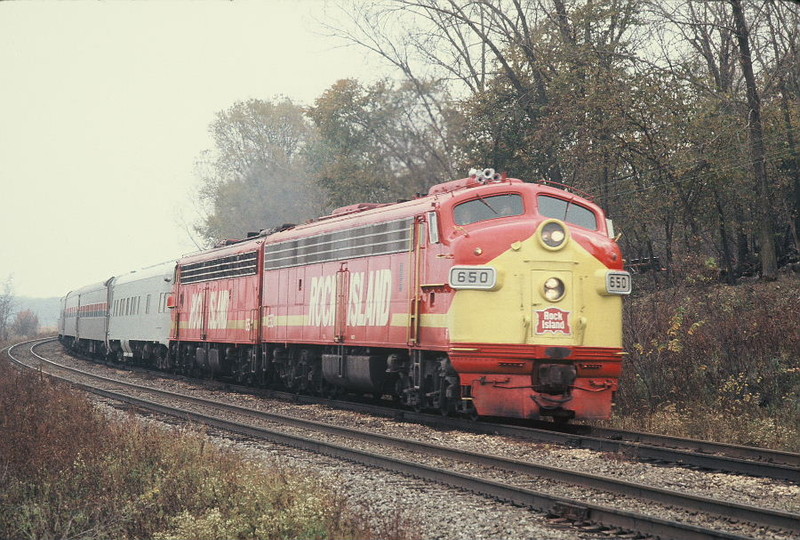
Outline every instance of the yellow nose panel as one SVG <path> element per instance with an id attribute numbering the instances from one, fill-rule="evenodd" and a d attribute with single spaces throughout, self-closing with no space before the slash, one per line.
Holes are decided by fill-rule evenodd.
<path id="1" fill-rule="evenodd" d="M 604 275 L 605 266 L 572 238 L 563 249 L 556 251 L 544 250 L 535 235 L 525 240 L 516 242 L 502 254 L 486 265 L 496 268 L 501 279 L 498 287 L 493 290 L 460 290 L 456 292 L 447 319 L 452 342 L 563 345 L 599 347 L 622 347 L 622 299 L 618 296 L 601 295 L 597 290 Z M 560 298 L 553 294 L 548 298 L 546 283 L 552 289 L 556 282 L 552 278 L 560 280 L 564 287 L 564 295 Z"/>

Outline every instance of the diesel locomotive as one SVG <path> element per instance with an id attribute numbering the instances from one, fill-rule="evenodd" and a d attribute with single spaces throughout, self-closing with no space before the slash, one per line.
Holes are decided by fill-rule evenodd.
<path id="1" fill-rule="evenodd" d="M 433 186 L 427 195 L 394 204 L 353 204 L 301 225 L 266 230 L 247 239 L 182 257 L 174 262 L 76 290 L 64 297 L 59 336 L 68 348 L 188 373 L 203 373 L 257 385 L 277 384 L 295 391 L 325 394 L 356 393 L 393 398 L 412 408 L 480 416 L 565 420 L 609 418 L 622 366 L 622 299 L 632 288 L 613 229 L 602 209 L 585 197 L 557 187 L 508 178 L 486 168 L 462 179 Z"/>

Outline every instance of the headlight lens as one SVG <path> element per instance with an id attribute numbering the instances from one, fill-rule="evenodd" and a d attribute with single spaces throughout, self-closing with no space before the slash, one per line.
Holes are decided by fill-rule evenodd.
<path id="1" fill-rule="evenodd" d="M 547 223 L 542 227 L 541 236 L 543 242 L 548 248 L 556 249 L 562 246 L 567 238 L 567 233 L 564 227 L 560 222 L 552 221 Z"/>
<path id="2" fill-rule="evenodd" d="M 565 294 L 565 285 L 560 279 L 553 277 L 546 279 L 544 286 L 544 297 L 551 302 L 555 302 L 563 298 Z"/>

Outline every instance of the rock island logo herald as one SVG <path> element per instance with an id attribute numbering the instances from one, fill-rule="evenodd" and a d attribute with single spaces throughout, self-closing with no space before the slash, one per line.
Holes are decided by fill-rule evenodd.
<path id="1" fill-rule="evenodd" d="M 391 269 L 385 269 L 367 272 L 353 272 L 349 278 L 347 321 L 347 326 L 385 326 L 389 321 L 392 285 L 393 281 Z M 332 326 L 335 321 L 337 306 L 337 276 L 334 274 L 326 276 L 311 278 L 310 294 L 308 308 L 308 325 L 313 326 Z"/>
<path id="2" fill-rule="evenodd" d="M 536 311 L 538 321 L 535 332 L 536 334 L 541 335 L 547 333 L 571 335 L 570 318 L 570 312 L 554 307 Z"/>

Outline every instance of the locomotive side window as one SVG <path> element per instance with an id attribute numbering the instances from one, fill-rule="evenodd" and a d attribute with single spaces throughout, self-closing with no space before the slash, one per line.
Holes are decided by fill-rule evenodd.
<path id="1" fill-rule="evenodd" d="M 559 198 L 543 195 L 539 195 L 538 199 L 539 213 L 543 216 L 558 219 L 591 230 L 597 230 L 597 217 L 593 211 L 580 205 Z"/>
<path id="2" fill-rule="evenodd" d="M 269 270 L 357 258 L 404 252 L 413 247 L 412 236 L 414 218 L 404 218 L 399 220 L 363 226 L 267 245 L 265 251 L 264 269 Z"/>
<path id="3" fill-rule="evenodd" d="M 431 244 L 435 244 L 439 243 L 438 218 L 437 212 L 428 212 L 429 236 L 429 240 Z"/>
<path id="4" fill-rule="evenodd" d="M 454 212 L 454 220 L 457 225 L 466 225 L 478 222 L 497 218 L 520 215 L 524 214 L 524 208 L 522 196 L 518 194 L 504 194 L 487 197 L 484 197 L 465 202 L 455 207 Z"/>
<path id="5" fill-rule="evenodd" d="M 186 284 L 221 279 L 240 277 L 254 275 L 257 273 L 257 261 L 258 255 L 257 251 L 232 255 L 222 257 L 212 260 L 189 264 L 180 267 L 180 274 L 181 282 Z"/>

